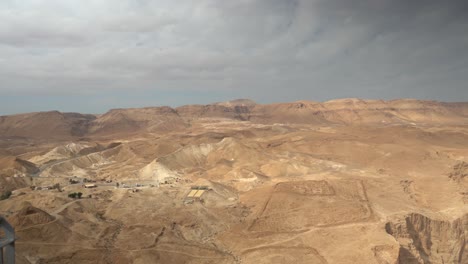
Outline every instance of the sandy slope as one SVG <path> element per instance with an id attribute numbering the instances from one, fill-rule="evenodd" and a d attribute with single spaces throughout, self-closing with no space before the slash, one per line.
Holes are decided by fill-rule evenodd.
<path id="1" fill-rule="evenodd" d="M 244 101 L 178 108 L 118 110 L 97 118 L 89 127 L 95 131 L 80 140 L 57 141 L 53 144 L 37 140 L 32 144 L 12 142 L 0 160 L 3 170 L 16 170 L 36 177 L 18 187 L 30 185 L 43 186 L 59 183 L 64 191 L 19 189 L 9 199 L 0 201 L 0 211 L 16 226 L 18 235 L 18 263 L 379 263 L 466 263 L 468 259 L 467 238 L 468 224 L 468 129 L 464 104 L 451 104 L 402 100 L 385 102 L 347 99 L 321 103 L 305 102 L 271 105 L 259 105 Z M 201 200 L 187 205 L 185 198 L 193 185 L 209 186 Z M 96 180 L 99 188 L 85 189 L 68 181 L 74 176 Z M 83 199 L 77 200 L 66 197 L 70 192 L 83 192 Z M 145 186 L 136 188 L 115 188 L 115 182 L 132 186 L 138 183 Z M 12 153 L 28 157 L 29 161 L 17 160 Z M 29 179 L 10 175 L 8 181 Z M 175 182 L 153 187 L 169 178 Z"/>

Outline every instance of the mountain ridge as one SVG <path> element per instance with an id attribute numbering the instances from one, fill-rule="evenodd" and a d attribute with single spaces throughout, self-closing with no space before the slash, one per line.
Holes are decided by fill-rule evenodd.
<path id="1" fill-rule="evenodd" d="M 52 135 L 56 137 L 78 137 L 94 135 L 125 134 L 137 132 L 159 132 L 172 131 L 187 128 L 191 123 L 205 119 L 229 119 L 237 121 L 249 121 L 259 123 L 311 124 L 356 124 L 379 123 L 384 124 L 439 123 L 443 124 L 454 123 L 468 123 L 468 102 L 443 102 L 411 99 L 379 100 L 367 100 L 355 98 L 345 98 L 319 102 L 303 100 L 285 103 L 258 104 L 248 99 L 241 99 L 204 105 L 186 105 L 173 108 L 168 106 L 147 107 L 139 108 L 122 108 L 112 109 L 103 114 L 98 115 L 75 113 L 64 113 L 57 111 L 38 112 L 0 116 L 0 135 L 39 138 L 46 138 Z"/>

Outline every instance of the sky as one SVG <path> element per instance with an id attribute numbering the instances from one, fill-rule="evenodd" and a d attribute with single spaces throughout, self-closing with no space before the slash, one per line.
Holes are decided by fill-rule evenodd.
<path id="1" fill-rule="evenodd" d="M 24 112 L 55 110 L 68 112 L 103 113 L 112 108 L 194 104 L 203 104 L 240 98 L 249 98 L 260 103 L 285 102 L 300 100 L 323 101 L 340 98 L 390 99 L 405 98 L 446 101 L 468 101 L 468 1 L 462 0 L 178 0 L 0 0 L 0 115 Z"/>

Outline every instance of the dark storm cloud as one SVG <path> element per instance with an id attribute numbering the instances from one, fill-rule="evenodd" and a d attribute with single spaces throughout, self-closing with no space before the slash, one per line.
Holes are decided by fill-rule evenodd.
<path id="1" fill-rule="evenodd" d="M 7 0 L 0 3 L 0 96 L 30 96 L 41 94 L 60 97 L 69 94 L 84 96 L 107 96 L 120 103 L 129 94 L 151 94 L 156 104 L 165 104 L 157 100 L 163 95 L 172 95 L 167 101 L 184 103 L 188 101 L 179 91 L 204 94 L 194 102 L 206 102 L 227 99 L 231 97 L 250 97 L 262 102 L 305 99 L 320 100 L 341 97 L 383 98 L 408 97 L 445 100 L 468 100 L 468 52 L 468 1 L 400 0 L 249 0 L 227 1 L 206 0 L 110 1 L 59 1 Z M 101 111 L 112 105 L 108 103 L 92 108 Z M 11 112 L 10 107 L 3 104 L 0 112 Z M 64 103 L 60 102 L 56 107 L 63 108 Z M 83 111 L 79 107 L 67 110 Z M 37 109 L 25 107 L 24 111 Z M 46 107 L 52 107 L 49 99 Z"/>

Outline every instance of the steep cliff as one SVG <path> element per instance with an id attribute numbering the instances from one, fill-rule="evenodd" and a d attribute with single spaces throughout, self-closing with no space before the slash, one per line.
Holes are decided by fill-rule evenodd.
<path id="1" fill-rule="evenodd" d="M 433 264 L 438 263 L 451 264 L 468 263 L 468 250 L 466 241 L 468 232 L 468 214 L 453 221 L 435 220 L 418 213 L 413 213 L 401 219 L 394 222 L 386 223 L 386 231 L 396 239 L 400 244 L 399 264 Z"/>

